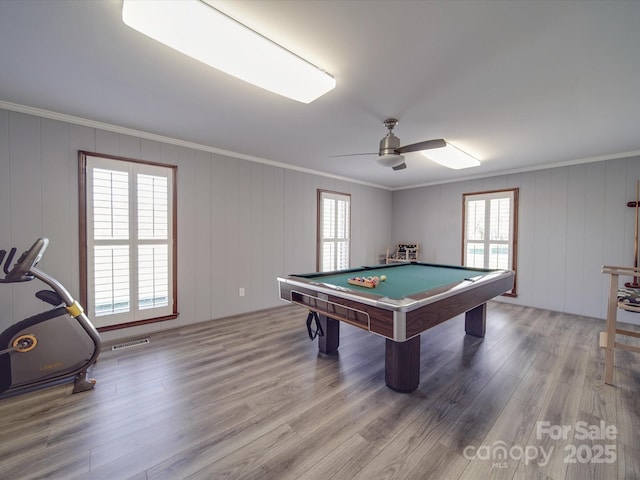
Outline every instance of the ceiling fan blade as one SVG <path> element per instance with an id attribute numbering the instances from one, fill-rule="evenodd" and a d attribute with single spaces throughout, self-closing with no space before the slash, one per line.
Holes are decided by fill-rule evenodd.
<path id="1" fill-rule="evenodd" d="M 406 163 L 404 162 L 396 166 L 394 166 L 391 168 L 394 170 L 401 170 L 406 168 Z"/>
<path id="2" fill-rule="evenodd" d="M 373 152 L 369 153 L 357 153 L 351 154 L 333 155 L 329 156 L 329 158 L 346 157 L 353 156 L 376 155 L 377 157 L 378 153 L 379 152 Z"/>
<path id="3" fill-rule="evenodd" d="M 416 143 L 400 147 L 397 152 L 401 154 L 403 153 L 414 152 L 431 149 L 437 148 L 441 148 L 446 146 L 445 140 L 441 139 L 433 139 L 435 140 L 430 140 Z"/>

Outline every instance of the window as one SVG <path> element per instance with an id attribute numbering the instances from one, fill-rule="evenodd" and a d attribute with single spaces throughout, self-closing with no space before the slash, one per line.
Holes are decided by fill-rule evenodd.
<path id="1" fill-rule="evenodd" d="M 318 189 L 318 228 L 317 271 L 331 271 L 349 268 L 350 262 L 350 195 L 326 191 Z"/>
<path id="2" fill-rule="evenodd" d="M 508 190 L 463 194 L 463 265 L 471 267 L 497 269 L 516 270 L 517 250 L 517 228 L 518 188 Z M 515 281 L 514 287 L 508 295 L 516 296 Z"/>
<path id="3" fill-rule="evenodd" d="M 81 191 L 80 198 L 81 230 L 81 299 L 94 323 L 103 330 L 168 319 L 177 317 L 176 281 L 175 198 L 175 167 L 80 151 Z"/>

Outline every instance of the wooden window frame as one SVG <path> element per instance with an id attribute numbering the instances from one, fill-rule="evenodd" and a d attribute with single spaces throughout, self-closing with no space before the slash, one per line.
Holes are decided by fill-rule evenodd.
<path id="1" fill-rule="evenodd" d="M 512 252 L 510 269 L 514 271 L 514 281 L 513 288 L 508 292 L 503 294 L 503 296 L 513 297 L 517 297 L 517 268 L 518 246 L 518 222 L 519 200 L 519 188 L 502 189 L 476 192 L 468 193 L 464 193 L 462 199 L 462 230 L 461 253 L 461 264 L 465 266 L 465 257 L 466 221 L 467 211 L 466 213 L 467 198 L 475 196 L 484 196 L 504 193 L 509 195 L 513 195 L 513 217 L 511 228 L 511 234 L 513 238 L 512 245 Z"/>
<path id="2" fill-rule="evenodd" d="M 88 298 L 89 287 L 88 282 L 88 233 L 87 216 L 88 212 L 87 195 L 88 188 L 87 177 L 87 157 L 93 157 L 136 164 L 161 167 L 172 170 L 171 179 L 172 194 L 170 200 L 172 204 L 171 221 L 172 249 L 171 264 L 172 272 L 171 277 L 172 283 L 171 287 L 172 297 L 171 314 L 99 327 L 97 331 L 109 331 L 174 319 L 178 317 L 177 258 L 178 239 L 177 232 L 177 166 L 156 162 L 94 152 L 78 150 L 79 164 L 79 232 L 80 266 L 80 300 L 83 305 L 89 305 Z"/>
<path id="3" fill-rule="evenodd" d="M 351 223 L 352 225 L 351 217 L 351 194 L 323 189 L 318 189 L 317 192 L 317 235 L 316 258 L 316 271 L 322 271 L 322 246 L 323 242 L 321 221 L 322 219 L 322 202 L 323 194 L 337 195 L 349 198 L 349 209 L 348 240 L 349 257 L 348 264 L 351 265 Z"/>

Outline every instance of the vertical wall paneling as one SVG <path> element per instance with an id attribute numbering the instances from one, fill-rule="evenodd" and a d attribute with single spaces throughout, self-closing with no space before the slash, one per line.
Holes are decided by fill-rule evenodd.
<path id="1" fill-rule="evenodd" d="M 293 261 L 291 272 L 298 272 L 295 266 L 304 264 L 305 254 L 304 240 L 307 232 L 305 232 L 306 226 L 304 209 L 294 208 L 304 204 L 305 182 L 305 174 L 300 172 L 293 172 L 294 174 L 290 177 L 293 184 L 286 187 L 294 193 L 292 223 L 288 227 L 287 232 L 287 236 L 292 238 L 292 242 L 290 242 L 286 253 Z M 315 247 L 313 251 L 314 260 L 312 268 L 303 268 L 302 271 L 311 271 L 315 270 Z M 314 232 L 315 230 L 315 221 L 314 223 Z M 316 214 L 313 214 L 314 219 Z"/>
<path id="2" fill-rule="evenodd" d="M 356 244 L 352 238 L 352 249 L 357 249 L 363 253 L 359 263 L 367 265 L 377 264 L 384 255 L 387 247 L 391 245 L 391 238 L 389 224 L 384 223 L 391 217 L 390 213 L 391 205 L 391 193 L 387 192 L 380 194 L 372 189 L 363 187 L 355 198 L 361 200 L 363 212 L 368 216 L 361 224 L 362 229 L 360 233 L 362 237 Z"/>
<path id="3" fill-rule="evenodd" d="M 5 110 L 0 109 L 0 224 L 4 227 L 0 229 L 0 248 L 6 249 L 11 242 L 11 228 L 6 227 L 10 226 L 11 218 L 11 172 L 9 142 L 9 112 Z"/>
<path id="4" fill-rule="evenodd" d="M 344 192 L 343 184 L 337 183 L 335 191 L 342 193 L 351 193 L 350 204 L 350 253 L 349 262 L 351 267 L 356 267 L 363 264 L 362 259 L 363 255 L 362 251 L 361 234 L 362 229 L 361 228 L 362 214 L 360 198 L 362 197 L 359 191 L 359 185 L 354 185 L 350 192 Z M 314 237 L 318 237 L 315 234 L 315 230 L 317 230 L 317 221 L 314 230 Z"/>
<path id="5" fill-rule="evenodd" d="M 604 214 L 605 196 L 604 188 L 605 184 L 605 163 L 599 162 L 586 165 L 585 196 L 583 210 L 585 214 L 584 219 L 584 247 L 583 256 L 584 276 L 582 281 L 584 285 L 581 303 L 582 307 L 581 314 L 590 317 L 596 317 L 600 315 L 602 305 L 606 304 L 606 297 L 601 294 L 602 277 L 602 255 L 604 239 L 603 229 L 605 213 Z"/>
<path id="6" fill-rule="evenodd" d="M 80 125 L 70 124 L 69 127 L 69 134 L 70 146 L 72 150 L 75 150 L 74 159 L 74 164 L 77 170 L 78 159 L 77 150 L 83 150 L 93 152 L 97 152 L 96 143 L 96 139 L 97 133 L 96 129 Z"/>
<path id="7" fill-rule="evenodd" d="M 625 256 L 624 248 L 626 243 L 626 232 L 624 232 L 625 219 L 627 216 L 626 206 L 627 200 L 627 192 L 624 186 L 626 182 L 627 165 L 622 162 L 608 162 L 605 169 L 604 202 L 604 208 L 606 212 L 603 225 L 603 250 L 602 254 L 605 265 L 623 265 L 629 260 Z M 608 288 L 608 284 L 604 288 Z M 621 225 L 623 229 L 621 232 Z"/>
<path id="8" fill-rule="evenodd" d="M 18 254 L 27 249 L 38 237 L 43 236 L 43 178 L 41 148 L 41 122 L 39 118 L 19 113 L 11 112 L 10 116 L 9 137 L 9 174 L 11 186 L 9 203 L 11 207 L 10 222 L 7 227 L 11 229 L 11 242 L 18 250 Z M 42 311 L 41 302 L 33 297 L 39 286 L 37 280 L 25 283 L 15 284 L 8 286 L 12 291 L 12 304 L 15 311 L 12 319 L 17 320 Z"/>
<path id="9" fill-rule="evenodd" d="M 565 285 L 567 281 L 565 257 L 566 258 L 567 245 L 562 239 L 562 234 L 565 230 L 567 221 L 567 188 L 569 168 L 556 168 L 549 171 L 548 186 L 544 189 L 547 193 L 549 209 L 549 219 L 547 226 L 549 232 L 547 236 L 548 240 L 548 249 L 546 253 L 546 259 L 548 273 L 545 286 L 547 302 L 545 308 L 557 311 L 563 311 L 565 307 Z M 540 216 L 536 213 L 536 219 Z M 538 208 L 536 202 L 536 212 Z"/>
<path id="10" fill-rule="evenodd" d="M 293 251 L 296 259 L 296 265 L 302 266 L 302 271 L 314 271 L 316 268 L 316 256 L 317 200 L 317 192 L 318 184 L 312 175 L 305 173 L 301 173 L 297 175 L 296 192 L 298 205 L 295 216 L 296 220 L 295 230 L 297 241 Z M 300 273 L 299 269 L 292 271 Z M 357 184 L 352 187 L 358 189 Z"/>
<path id="11" fill-rule="evenodd" d="M 295 178 L 297 172 L 290 170 L 284 170 L 284 175 L 282 189 L 284 201 L 283 210 L 282 247 L 282 251 L 284 263 L 284 270 L 287 274 L 294 273 L 302 273 L 302 271 L 296 272 L 295 267 L 296 263 L 293 257 L 293 252 L 296 244 L 295 231 L 296 218 L 294 218 L 296 197 L 295 186 Z M 315 255 L 315 243 L 313 249 Z M 314 257 L 314 266 L 315 264 L 315 256 Z"/>
<path id="12" fill-rule="evenodd" d="M 196 249 L 198 243 L 197 234 L 198 230 L 197 225 L 202 215 L 206 217 L 207 205 L 200 207 L 197 202 L 198 196 L 198 166 L 194 150 L 170 145 L 162 145 L 160 162 L 177 166 L 177 175 L 180 176 L 177 189 L 178 227 L 178 233 L 177 237 L 179 251 L 177 264 L 178 300 L 178 310 L 180 314 L 177 320 L 179 324 L 190 323 L 197 318 L 198 306 L 197 302 L 198 294 L 198 253 Z"/>
<path id="13" fill-rule="evenodd" d="M 256 297 L 259 305 L 271 305 L 278 294 L 276 282 L 272 272 L 278 272 L 277 260 L 274 256 L 276 237 L 276 227 L 274 220 L 276 207 L 275 202 L 275 181 L 274 174 L 276 168 L 262 164 L 261 175 L 257 175 L 257 170 L 251 170 L 256 179 L 251 180 L 259 184 L 261 202 L 255 206 L 260 217 L 262 230 L 258 230 L 252 225 L 254 238 L 260 245 L 261 257 L 251 261 L 260 264 L 261 271 L 259 276 L 254 276 L 256 284 Z"/>
<path id="14" fill-rule="evenodd" d="M 375 261 L 379 262 L 382 255 L 386 254 L 386 248 L 391 245 L 392 237 L 390 227 L 390 220 L 392 217 L 391 211 L 392 207 L 392 192 L 386 191 L 381 194 L 375 191 L 371 194 L 374 199 L 375 209 L 373 213 L 376 217 L 377 221 L 373 234 L 377 241 L 374 248 L 373 253 Z"/>
<path id="15" fill-rule="evenodd" d="M 482 190 L 487 191 L 498 190 L 502 190 L 511 188 L 508 182 L 508 176 L 498 176 L 496 177 L 491 177 L 481 180 L 482 184 Z"/>
<path id="16" fill-rule="evenodd" d="M 9 146 L 11 193 L 10 202 L 12 206 L 11 215 L 11 222 L 12 240 L 17 247 L 28 247 L 33 240 L 42 234 L 42 181 L 41 136 L 41 120 L 36 117 L 24 114 L 11 112 L 11 118 Z"/>
<path id="17" fill-rule="evenodd" d="M 140 146 L 140 157 L 142 160 L 153 161 L 159 161 L 162 157 L 162 144 L 158 142 L 150 140 L 145 139 L 141 139 Z"/>
<path id="18" fill-rule="evenodd" d="M 306 172 L 303 176 L 304 182 L 301 193 L 303 201 L 300 216 L 302 220 L 302 245 L 307 246 L 301 249 L 297 259 L 305 266 L 304 271 L 314 271 L 316 268 L 316 262 L 315 258 L 316 252 L 316 248 L 317 208 L 317 191 L 319 183 L 316 177 Z M 351 189 L 358 191 L 360 185 L 352 185 L 350 191 L 344 193 L 351 193 Z"/>
<path id="19" fill-rule="evenodd" d="M 194 210 L 196 214 L 194 221 L 194 241 L 195 262 L 193 274 L 194 278 L 195 304 L 195 321 L 201 321 L 211 319 L 211 310 L 210 277 L 212 244 L 211 233 L 212 202 L 211 173 L 212 167 L 211 154 L 204 152 L 195 152 L 194 164 L 195 168 L 195 193 Z M 177 238 L 180 251 L 180 244 L 181 238 Z M 180 299 L 181 294 L 179 290 L 178 294 Z M 182 172 L 179 167 L 178 173 Z"/>
<path id="20" fill-rule="evenodd" d="M 96 129 L 95 132 L 95 144 L 96 152 L 101 153 L 111 153 L 114 155 L 120 155 L 120 143 L 121 135 L 117 133 Z"/>
<path id="21" fill-rule="evenodd" d="M 426 205 L 428 202 L 427 197 L 429 193 L 434 191 L 434 189 L 410 189 L 398 191 L 393 193 L 393 213 L 391 216 L 391 232 L 393 232 L 389 241 L 382 253 L 386 253 L 386 248 L 391 248 L 394 243 L 413 241 L 418 241 L 420 238 L 421 259 L 425 260 L 432 257 L 432 253 L 434 250 L 433 242 L 427 240 L 431 240 L 426 229 L 430 222 L 429 215 L 433 215 L 437 210 L 431 207 L 425 208 L 418 208 L 417 205 Z M 411 211 L 413 216 L 413 222 L 411 217 L 402 213 L 406 211 Z M 414 237 L 416 240 L 409 240 Z M 403 238 L 398 237 L 403 234 Z"/>
<path id="22" fill-rule="evenodd" d="M 212 155 L 211 176 L 211 219 L 210 226 L 211 250 L 210 283 L 211 311 L 210 318 L 219 318 L 230 314 L 234 311 L 225 297 L 225 284 L 229 282 L 225 271 L 227 259 L 231 254 L 227 250 L 227 229 L 229 224 L 227 220 L 228 210 L 227 206 L 230 200 L 227 196 L 226 185 L 227 181 L 226 168 L 227 159 L 214 154 Z"/>
<path id="23" fill-rule="evenodd" d="M 351 221 L 356 227 L 355 233 L 352 233 L 351 250 L 352 264 L 360 266 L 372 263 L 367 251 L 368 245 L 364 238 L 370 235 L 369 226 L 371 219 L 366 217 L 366 209 L 370 207 L 370 202 L 367 193 L 366 188 L 362 186 L 358 186 L 352 193 L 351 201 L 353 213 L 353 205 L 356 205 L 356 213 L 352 215 Z"/>
<path id="24" fill-rule="evenodd" d="M 11 171 L 9 145 L 9 112 L 5 110 L 0 110 L 0 227 L 0 248 L 9 251 L 12 245 L 11 230 Z M 0 330 L 3 330 L 12 323 L 12 291 L 10 285 L 0 285 Z M 4 265 L 3 261 L 0 267 Z"/>
<path id="25" fill-rule="evenodd" d="M 532 305 L 535 290 L 533 273 L 536 260 L 533 254 L 534 249 L 535 229 L 534 223 L 535 215 L 535 175 L 531 174 L 524 174 L 519 176 L 517 182 L 513 184 L 513 188 L 519 187 L 518 246 L 517 280 L 518 284 L 517 290 L 518 296 L 517 303 L 521 302 L 526 305 Z M 563 237 L 558 240 L 564 242 Z"/>
<path id="26" fill-rule="evenodd" d="M 273 180 L 271 194 L 273 201 L 273 208 L 271 214 L 273 225 L 273 248 L 272 253 L 274 261 L 274 272 L 278 275 L 284 275 L 288 273 L 295 273 L 297 272 L 287 270 L 285 260 L 285 225 L 286 199 L 285 178 L 287 171 L 279 168 L 272 168 Z M 277 288 L 275 277 L 273 278 L 274 285 L 273 288 Z M 315 250 L 315 242 L 313 247 Z"/>
<path id="27" fill-rule="evenodd" d="M 437 247 L 434 260 L 438 263 L 445 263 L 459 266 L 462 262 L 461 256 L 462 222 L 462 196 L 463 192 L 458 184 L 447 184 L 439 187 L 436 191 L 436 195 L 432 200 L 438 209 L 432 223 L 429 222 L 429 226 L 433 240 Z M 455 242 L 450 241 L 451 237 L 457 239 Z M 413 240 L 407 239 L 407 241 L 415 241 Z"/>
<path id="28" fill-rule="evenodd" d="M 269 225 L 265 221 L 263 207 L 265 202 L 263 189 L 264 165 L 256 163 L 249 163 L 249 180 L 250 200 L 248 216 L 249 223 L 248 228 L 248 242 L 249 248 L 247 252 L 250 267 L 247 285 L 246 297 L 248 310 L 258 310 L 264 304 L 262 282 L 263 276 L 266 242 L 273 236 Z"/>
<path id="29" fill-rule="evenodd" d="M 586 165 L 579 165 L 572 169 L 568 179 L 567 190 L 568 194 L 566 234 L 566 243 L 567 247 L 566 264 L 567 272 L 570 272 L 565 282 L 567 299 L 566 308 L 569 313 L 580 314 L 582 310 L 581 301 L 583 297 L 584 286 L 583 281 L 584 275 L 591 272 L 585 271 L 584 257 L 585 235 L 585 218 L 587 213 L 585 208 L 586 196 Z"/>
<path id="30" fill-rule="evenodd" d="M 246 257 L 242 254 L 241 245 L 238 238 L 241 232 L 240 219 L 240 199 L 246 197 L 240 180 L 239 165 L 240 161 L 235 159 L 226 159 L 225 164 L 226 180 L 225 184 L 226 200 L 222 206 L 226 209 L 225 223 L 218 226 L 220 233 L 226 237 L 222 253 L 220 269 L 223 277 L 222 285 L 223 301 L 228 304 L 230 314 L 239 310 L 239 299 L 238 294 L 240 278 L 239 274 L 245 270 L 244 265 L 247 261 Z"/>
<path id="31" fill-rule="evenodd" d="M 122 134 L 119 134 L 119 148 L 118 155 L 129 158 L 137 159 L 141 159 L 141 140 L 140 138 Z"/>
<path id="32" fill-rule="evenodd" d="M 534 189 L 533 194 L 536 207 L 533 213 L 533 235 L 530 253 L 533 259 L 541 259 L 532 263 L 532 301 L 538 305 L 548 305 L 549 283 L 549 263 L 548 259 L 556 243 L 552 233 L 549 227 L 552 216 L 561 214 L 550 201 L 550 178 L 554 172 L 547 170 L 534 172 Z"/>
<path id="33" fill-rule="evenodd" d="M 77 190 L 69 189 L 63 186 L 69 185 L 72 179 L 67 164 L 70 150 L 69 141 L 69 126 L 65 123 L 47 119 L 41 119 L 42 170 L 42 233 L 51 240 L 41 266 L 45 270 L 60 271 L 59 281 L 66 285 L 70 285 L 72 281 L 69 269 L 65 267 L 71 263 L 72 252 L 66 240 L 70 232 L 78 232 L 78 222 L 72 215 L 71 203 L 77 203 Z"/>
<path id="34" fill-rule="evenodd" d="M 236 213 L 238 230 L 236 235 L 232 239 L 233 246 L 231 247 L 237 256 L 234 260 L 236 264 L 235 268 L 238 269 L 235 296 L 239 304 L 238 311 L 241 312 L 251 311 L 251 296 L 255 294 L 251 288 L 251 283 L 252 267 L 251 263 L 253 243 L 251 238 L 252 202 L 253 197 L 251 189 L 251 163 L 243 160 L 237 160 L 238 174 L 237 180 L 238 192 L 237 200 L 238 208 Z M 239 288 L 245 288 L 245 297 L 239 297 Z M 229 271 L 233 272 L 234 269 L 232 265 Z"/>

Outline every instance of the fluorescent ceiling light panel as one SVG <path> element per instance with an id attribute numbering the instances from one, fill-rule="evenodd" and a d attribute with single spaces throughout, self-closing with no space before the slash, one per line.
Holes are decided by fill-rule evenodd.
<path id="1" fill-rule="evenodd" d="M 333 77 L 296 55 L 199 0 L 123 0 L 122 21 L 132 28 L 184 54 L 256 86 L 303 103 L 309 103 L 333 89 L 337 83 Z"/>
<path id="2" fill-rule="evenodd" d="M 439 164 L 452 169 L 461 169 L 479 166 L 481 163 L 476 159 L 452 145 L 447 143 L 445 147 L 420 151 L 422 155 Z"/>

